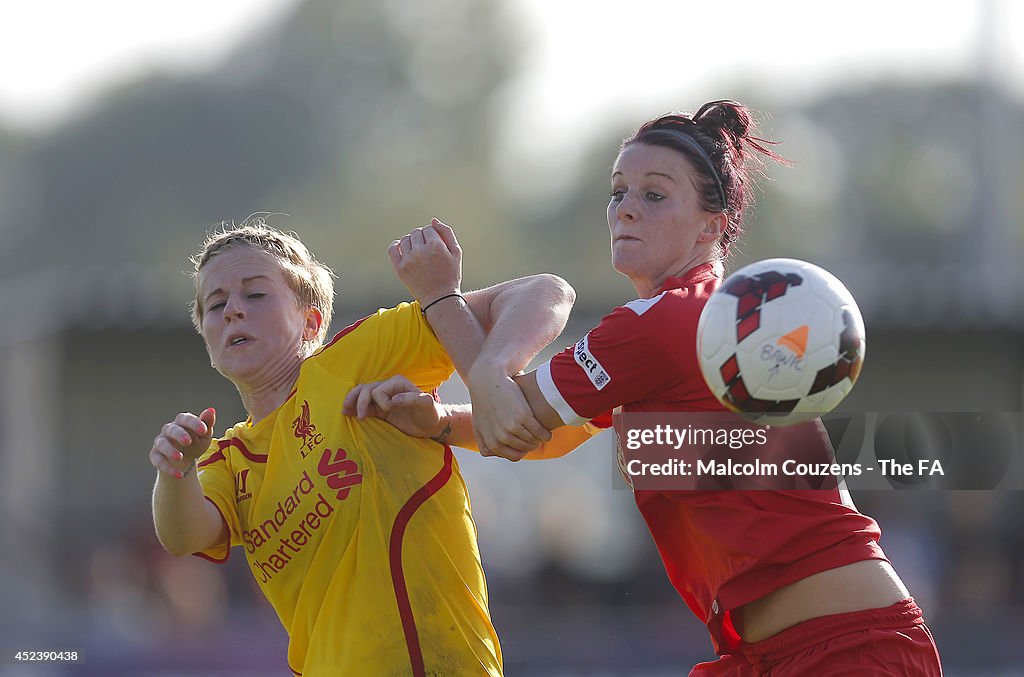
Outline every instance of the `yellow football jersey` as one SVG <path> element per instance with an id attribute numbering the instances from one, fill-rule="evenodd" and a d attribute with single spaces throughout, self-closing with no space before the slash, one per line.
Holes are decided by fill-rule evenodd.
<path id="1" fill-rule="evenodd" d="M 350 326 L 303 363 L 295 391 L 280 408 L 255 424 L 248 421 L 235 425 L 199 459 L 199 476 L 205 495 L 220 510 L 230 533 L 230 546 L 243 546 L 251 571 L 289 633 L 288 664 L 295 673 L 308 675 L 501 675 L 501 650 L 489 616 L 486 588 L 467 491 L 451 449 L 430 440 L 411 438 L 379 419 L 358 420 L 342 415 L 342 400 L 354 385 L 403 374 L 425 391 L 433 390 L 453 372 L 451 362 L 414 303 L 382 310 Z M 228 559 L 229 543 L 196 554 L 217 561 Z"/>

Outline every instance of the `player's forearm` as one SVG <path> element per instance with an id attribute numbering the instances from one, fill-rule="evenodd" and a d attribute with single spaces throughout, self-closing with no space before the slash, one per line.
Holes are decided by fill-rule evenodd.
<path id="1" fill-rule="evenodd" d="M 443 405 L 447 411 L 446 428 L 447 432 L 443 441 L 451 445 L 474 451 L 479 451 L 472 424 L 472 408 L 470 404 L 452 404 L 448 403 Z M 433 439 L 441 441 L 438 437 Z"/>
<path id="2" fill-rule="evenodd" d="M 171 477 L 159 472 L 153 493 L 152 502 L 154 524 L 158 540 L 168 552 L 177 556 L 186 555 L 210 547 L 216 543 L 224 526 L 220 516 L 205 498 L 202 489 L 194 470 L 191 475 L 182 479 Z"/>
<path id="3" fill-rule="evenodd" d="M 449 356 L 456 370 L 465 381 L 484 344 L 486 335 L 483 327 L 467 304 L 461 299 L 454 297 L 431 304 L 425 315 L 439 341 Z"/>
<path id="4" fill-rule="evenodd" d="M 508 375 L 513 375 L 524 369 L 535 356 L 558 336 L 564 328 L 575 300 L 575 290 L 562 278 L 549 274 L 542 274 L 519 280 L 500 289 L 491 302 L 492 327 L 480 351 L 477 361 L 502 370 Z"/>

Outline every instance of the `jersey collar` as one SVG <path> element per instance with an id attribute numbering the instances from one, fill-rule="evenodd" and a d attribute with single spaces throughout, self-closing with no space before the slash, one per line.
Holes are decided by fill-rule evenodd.
<path id="1" fill-rule="evenodd" d="M 683 288 L 704 282 L 710 281 L 718 277 L 714 270 L 715 266 L 713 262 L 708 262 L 695 266 L 679 276 L 668 277 L 658 290 L 658 293 L 673 289 Z"/>

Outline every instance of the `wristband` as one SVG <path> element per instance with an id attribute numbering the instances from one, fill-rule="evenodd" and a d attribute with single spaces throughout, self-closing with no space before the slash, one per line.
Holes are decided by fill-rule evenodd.
<path id="1" fill-rule="evenodd" d="M 421 308 L 421 313 L 426 316 L 426 311 L 431 307 L 439 302 L 448 298 L 455 297 L 461 298 L 464 303 L 466 299 L 458 292 L 453 292 L 442 296 Z"/>

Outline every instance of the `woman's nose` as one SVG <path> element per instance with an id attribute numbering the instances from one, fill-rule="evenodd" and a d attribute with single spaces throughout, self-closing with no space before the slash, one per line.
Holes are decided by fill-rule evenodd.
<path id="1" fill-rule="evenodd" d="M 636 206 L 636 202 L 631 193 L 627 192 L 618 203 L 615 208 L 617 217 L 623 221 L 631 221 L 635 219 L 637 214 Z"/>
<path id="2" fill-rule="evenodd" d="M 244 317 L 244 309 L 238 303 L 231 299 L 226 302 L 223 312 L 226 319 L 239 319 Z"/>

